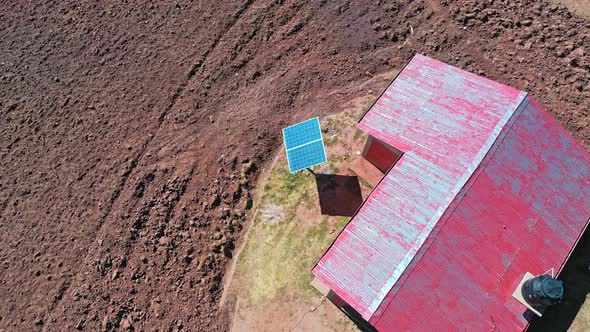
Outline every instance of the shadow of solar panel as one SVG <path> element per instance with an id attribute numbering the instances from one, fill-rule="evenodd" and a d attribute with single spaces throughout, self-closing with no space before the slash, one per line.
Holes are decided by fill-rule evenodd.
<path id="1" fill-rule="evenodd" d="M 292 173 L 327 161 L 326 155 L 321 133 L 319 119 L 317 117 L 283 129 L 283 133 L 290 172 Z"/>

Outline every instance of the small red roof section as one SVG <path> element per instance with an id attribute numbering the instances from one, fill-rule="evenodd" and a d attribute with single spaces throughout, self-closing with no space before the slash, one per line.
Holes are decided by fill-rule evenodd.
<path id="1" fill-rule="evenodd" d="M 528 323 L 522 315 L 527 309 L 511 296 L 526 271 L 539 274 L 551 269 L 558 273 L 590 218 L 589 186 L 590 182 L 590 155 L 525 93 L 421 55 L 415 55 L 359 123 L 358 128 L 405 153 L 385 176 L 313 270 L 314 274 L 379 330 L 418 330 L 453 327 L 523 329 Z M 416 313 L 427 313 L 429 319 L 416 319 Z"/>

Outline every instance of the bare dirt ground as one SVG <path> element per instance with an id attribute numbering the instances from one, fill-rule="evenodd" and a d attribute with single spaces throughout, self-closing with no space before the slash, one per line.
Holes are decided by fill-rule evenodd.
<path id="1" fill-rule="evenodd" d="M 0 330 L 193 330 L 220 331 L 229 329 L 231 308 L 218 306 L 223 276 L 251 206 L 250 193 L 259 174 L 281 143 L 280 128 L 313 115 L 337 112 L 344 102 L 385 87 L 360 85 L 372 76 L 398 68 L 417 51 L 532 93 L 587 147 L 590 142 L 589 112 L 590 98 L 590 22 L 546 1 L 511 0 L 479 1 L 338 1 L 254 0 L 203 2 L 180 0 L 166 4 L 149 1 L 6 1 L 0 2 L 0 268 Z"/>

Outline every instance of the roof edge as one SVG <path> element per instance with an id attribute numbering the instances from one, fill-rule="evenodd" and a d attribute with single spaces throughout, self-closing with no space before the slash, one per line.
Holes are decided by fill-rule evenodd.
<path id="1" fill-rule="evenodd" d="M 417 55 L 422 55 L 417 53 L 416 52 L 409 60 L 404 63 L 398 72 L 389 82 L 379 95 L 372 103 L 370 107 L 368 107 L 366 111 L 365 110 L 359 119 L 358 118 L 357 124 L 361 122 L 365 116 L 381 98 L 389 88 L 399 76 L 407 66 L 416 56 Z"/>

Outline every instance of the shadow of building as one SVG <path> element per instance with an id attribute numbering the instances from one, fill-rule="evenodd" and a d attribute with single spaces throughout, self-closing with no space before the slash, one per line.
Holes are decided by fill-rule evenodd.
<path id="1" fill-rule="evenodd" d="M 561 303 L 548 307 L 541 317 L 537 317 L 532 320 L 527 332 L 555 331 L 567 331 L 572 323 L 587 297 L 590 292 L 590 231 L 587 229 L 582 235 L 575 249 L 558 277 L 564 284 L 564 297 Z"/>

